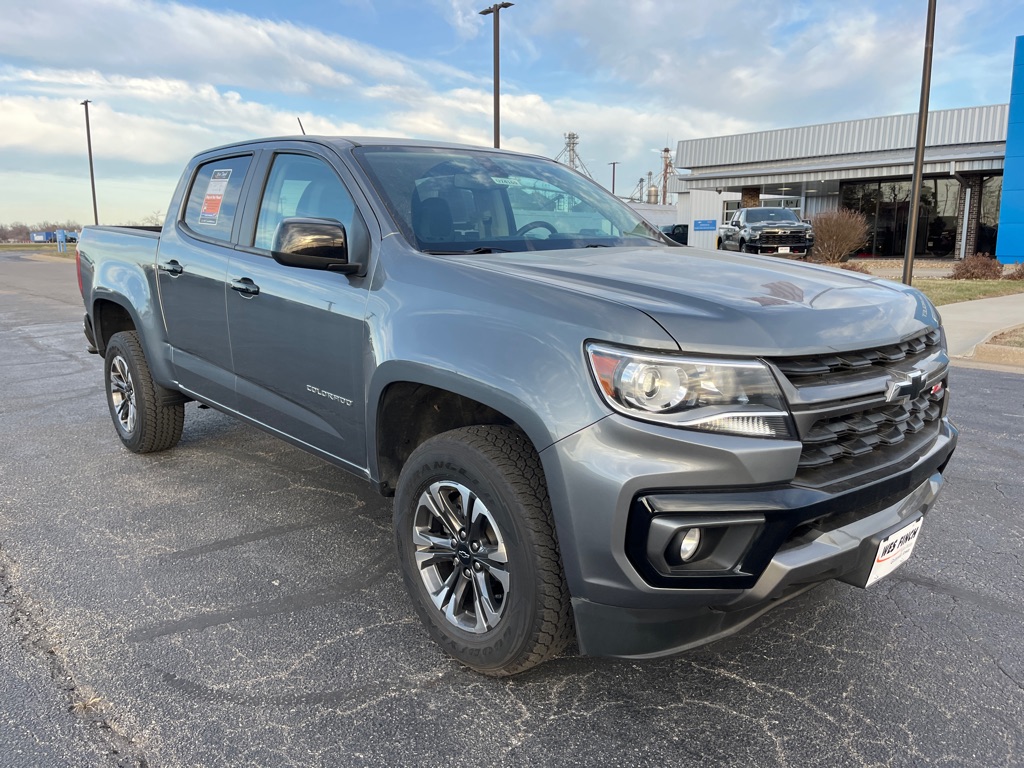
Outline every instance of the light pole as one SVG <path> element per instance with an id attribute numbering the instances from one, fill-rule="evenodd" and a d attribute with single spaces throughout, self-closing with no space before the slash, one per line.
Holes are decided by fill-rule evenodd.
<path id="1" fill-rule="evenodd" d="M 616 175 L 616 167 L 620 161 L 614 161 L 609 163 L 608 163 L 612 168 L 611 192 L 613 196 L 615 195 Z"/>
<path id="2" fill-rule="evenodd" d="M 911 286 L 913 265 L 915 255 L 917 236 L 927 125 L 936 5 L 936 0 L 929 0 L 927 14 L 923 69 L 919 111 L 918 130 L 912 181 L 910 216 L 902 283 Z"/>
<path id="3" fill-rule="evenodd" d="M 500 36 L 499 11 L 514 6 L 514 2 L 499 2 L 479 12 L 480 15 L 493 15 L 493 68 L 494 90 L 493 103 L 494 139 L 494 148 L 500 148 L 500 123 L 499 82 L 499 50 Z"/>
<path id="4" fill-rule="evenodd" d="M 96 193 L 94 171 L 93 159 L 91 143 L 91 135 L 89 115 L 89 110 L 88 106 L 91 100 L 86 100 L 80 103 L 85 107 L 85 118 L 90 175 L 94 216 L 94 224 L 98 225 L 98 213 Z"/>

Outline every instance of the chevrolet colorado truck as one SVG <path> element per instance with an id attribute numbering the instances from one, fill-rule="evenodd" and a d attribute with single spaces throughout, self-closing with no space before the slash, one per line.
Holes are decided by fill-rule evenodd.
<path id="1" fill-rule="evenodd" d="M 88 344 L 101 355 L 109 413 L 124 448 L 141 454 L 170 449 L 182 435 L 186 403 L 194 402 L 235 416 L 366 479 L 392 501 L 398 564 L 415 610 L 435 642 L 470 668 L 495 676 L 514 674 L 561 653 L 574 637 L 582 653 L 639 658 L 677 653 L 737 631 L 762 613 L 831 578 L 865 588 L 907 560 L 939 491 L 958 434 L 946 417 L 948 359 L 939 315 L 923 294 L 902 285 L 819 265 L 679 247 L 598 185 L 553 161 L 506 151 L 378 138 L 295 137 L 244 142 L 203 152 L 186 165 L 161 231 L 87 226 L 76 249 Z"/>
<path id="2" fill-rule="evenodd" d="M 813 228 L 810 224 L 800 220 L 791 209 L 771 207 L 738 209 L 730 220 L 719 228 L 718 249 L 733 250 L 747 253 L 762 254 L 791 255 L 806 258 L 812 248 L 814 240 Z"/>

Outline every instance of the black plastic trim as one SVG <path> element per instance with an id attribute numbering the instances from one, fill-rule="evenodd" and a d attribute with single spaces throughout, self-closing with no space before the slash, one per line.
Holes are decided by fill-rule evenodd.
<path id="1" fill-rule="evenodd" d="M 799 528 L 836 519 L 860 519 L 896 503 L 934 474 L 944 469 L 956 446 L 957 432 L 947 420 L 942 420 L 937 439 L 930 452 L 904 471 L 840 493 L 831 493 L 816 489 L 785 485 L 766 486 L 754 489 L 710 491 L 697 491 L 677 489 L 653 490 L 637 493 L 631 506 L 626 531 L 625 552 L 631 564 L 648 584 L 655 587 L 690 589 L 749 589 L 754 585 L 771 560 Z M 647 550 L 652 518 L 659 515 L 722 515 L 731 512 L 740 523 L 754 511 L 764 515 L 765 523 L 740 561 L 728 571 L 690 570 L 669 575 L 660 572 L 648 558 Z"/>

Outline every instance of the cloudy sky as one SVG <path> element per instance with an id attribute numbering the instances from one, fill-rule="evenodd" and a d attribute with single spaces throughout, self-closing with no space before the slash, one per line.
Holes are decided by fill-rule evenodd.
<path id="1" fill-rule="evenodd" d="M 245 138 L 298 133 L 298 116 L 309 133 L 406 136 L 491 144 L 491 20 L 477 14 L 490 0 L 212 0 L 0 0 L 0 223 L 92 218 L 82 100 L 89 99 L 101 223 L 123 223 L 163 211 L 186 159 L 205 148 Z M 519 0 L 502 14 L 502 146 L 555 157 L 569 131 L 580 134 L 580 154 L 596 180 L 610 187 L 612 161 L 618 161 L 617 192 L 626 194 L 648 170 L 659 171 L 659 149 L 683 139 L 917 111 L 927 0 L 792 0 L 768 3 L 716 0 Z M 1024 34 L 1024 4 L 1018 0 L 939 0 L 931 106 L 936 109 L 1008 102 L 1014 35 Z"/>

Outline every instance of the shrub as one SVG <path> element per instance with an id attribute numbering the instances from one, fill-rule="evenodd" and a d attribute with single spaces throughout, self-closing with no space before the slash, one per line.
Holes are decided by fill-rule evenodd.
<path id="1" fill-rule="evenodd" d="M 978 253 L 966 258 L 954 265 L 950 278 L 958 280 L 997 280 L 1002 277 L 1003 265 L 986 253 Z"/>
<path id="2" fill-rule="evenodd" d="M 1003 274 L 1003 279 L 1010 280 L 1024 280 L 1024 261 L 1018 263 L 1011 269 Z"/>
<path id="3" fill-rule="evenodd" d="M 811 260 L 832 263 L 842 263 L 867 242 L 869 229 L 866 217 L 863 214 L 847 209 L 818 213 L 812 220 L 815 237 Z"/>
<path id="4" fill-rule="evenodd" d="M 839 265 L 841 269 L 869 275 L 873 274 L 870 269 L 860 262 L 846 261 Z"/>

